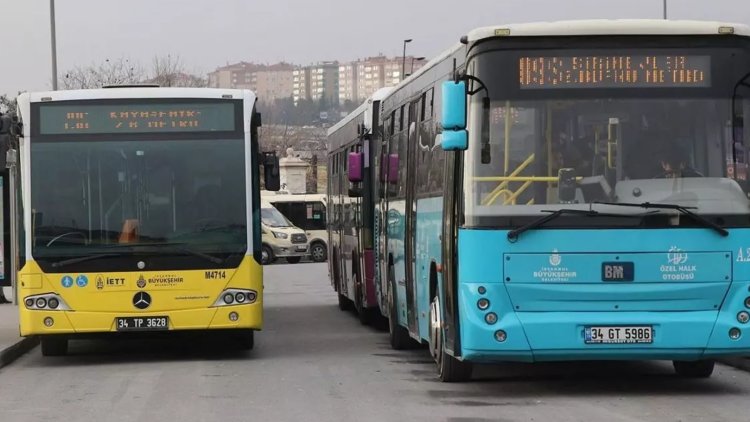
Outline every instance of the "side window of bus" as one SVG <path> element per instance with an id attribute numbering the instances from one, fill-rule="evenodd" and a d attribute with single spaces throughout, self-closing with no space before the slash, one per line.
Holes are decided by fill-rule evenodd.
<path id="1" fill-rule="evenodd" d="M 436 125 L 438 120 L 435 114 L 439 113 L 439 108 L 437 104 L 439 100 L 436 96 L 435 88 L 431 88 L 427 94 L 429 100 L 427 103 L 428 119 L 424 122 L 423 126 L 429 133 L 428 137 L 430 148 L 431 161 L 429 164 L 429 173 L 427 179 L 427 191 L 437 193 L 442 191 L 445 161 L 445 152 L 440 148 L 435 148 L 435 139 L 437 135 Z"/>
<path id="2" fill-rule="evenodd" d="M 409 111 L 406 105 L 402 105 L 400 109 L 399 130 L 398 140 L 399 170 L 398 189 L 397 198 L 402 199 L 406 196 L 407 153 L 408 149 L 408 124 L 407 120 Z"/>
<path id="3" fill-rule="evenodd" d="M 310 202 L 305 204 L 307 222 L 308 230 L 321 230 L 325 229 L 326 224 L 325 215 L 325 207 L 322 202 Z"/>

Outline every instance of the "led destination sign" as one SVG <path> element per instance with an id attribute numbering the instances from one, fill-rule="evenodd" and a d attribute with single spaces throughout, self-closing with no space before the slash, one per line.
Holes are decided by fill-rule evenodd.
<path id="1" fill-rule="evenodd" d="M 78 105 L 68 104 L 50 104 L 40 106 L 40 135 L 81 134 L 153 133 L 166 132 L 198 132 L 235 131 L 235 105 L 231 103 L 213 103 L 167 103 L 133 104 Z"/>
<path id="2" fill-rule="evenodd" d="M 575 89 L 598 88 L 667 88 L 688 87 L 711 88 L 711 57 L 706 55 L 621 55 L 605 56 L 590 56 L 520 57 L 519 64 L 520 89 Z"/>

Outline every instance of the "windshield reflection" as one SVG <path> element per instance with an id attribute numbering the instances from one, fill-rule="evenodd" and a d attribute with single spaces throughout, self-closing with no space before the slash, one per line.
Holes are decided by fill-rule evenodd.
<path id="1" fill-rule="evenodd" d="M 113 251 L 113 246 L 132 244 L 133 248 L 119 248 L 115 251 L 120 255 L 142 253 L 142 245 L 164 245 L 163 253 L 184 253 L 168 245 L 181 244 L 190 250 L 211 254 L 227 254 L 247 250 L 244 148 L 244 140 L 213 140 L 192 140 L 105 142 L 33 142 L 31 148 L 31 192 L 33 255 L 39 259 L 57 260 Z"/>

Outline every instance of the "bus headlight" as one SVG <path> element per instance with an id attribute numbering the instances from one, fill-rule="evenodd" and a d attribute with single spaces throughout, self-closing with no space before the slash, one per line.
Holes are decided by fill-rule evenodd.
<path id="1" fill-rule="evenodd" d="M 491 312 L 485 315 L 485 322 L 490 325 L 492 325 L 496 323 L 498 319 L 497 314 L 493 313 L 495 312 Z"/>
<path id="2" fill-rule="evenodd" d="M 282 239 L 286 239 L 288 238 L 288 234 L 287 233 L 272 231 L 272 235 L 273 234 L 275 238 Z"/>
<path id="3" fill-rule="evenodd" d="M 489 308 L 490 304 L 489 300 L 485 298 L 480 298 L 477 303 L 478 308 L 481 310 L 485 310 Z"/>
<path id="4" fill-rule="evenodd" d="M 42 310 L 65 311 L 70 310 L 70 308 L 63 299 L 59 295 L 52 293 L 47 293 L 45 294 L 30 296 L 26 297 L 23 302 L 27 309 L 32 310 Z"/>
<path id="5" fill-rule="evenodd" d="M 737 321 L 743 324 L 749 323 L 747 322 L 750 321 L 750 313 L 749 313 L 745 311 L 742 311 L 737 314 Z"/>
<path id="6" fill-rule="evenodd" d="M 229 306 L 233 306 L 245 304 L 250 304 L 255 302 L 257 298 L 257 292 L 247 289 L 238 289 L 230 288 L 232 289 L 227 289 L 222 292 L 212 306 L 214 307 Z"/>

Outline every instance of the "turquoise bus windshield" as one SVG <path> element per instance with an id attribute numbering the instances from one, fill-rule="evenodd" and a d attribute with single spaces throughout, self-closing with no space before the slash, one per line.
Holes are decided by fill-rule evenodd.
<path id="1" fill-rule="evenodd" d="M 729 50 L 706 49 L 680 55 L 679 51 L 621 52 L 619 62 L 597 61 L 597 51 L 571 52 L 546 52 L 543 61 L 527 51 L 494 51 L 477 55 L 470 67 L 487 86 L 491 101 L 489 113 L 482 113 L 480 93 L 472 97 L 469 116 L 470 147 L 465 156 L 465 212 L 467 225 L 514 225 L 509 219 L 527 216 L 538 216 L 562 208 L 589 209 L 599 202 L 668 203 L 692 208 L 697 213 L 746 224 L 750 209 L 748 202 L 748 175 L 746 146 L 750 133 L 744 130 L 744 121 L 750 121 L 749 92 L 732 90 L 748 69 L 748 54 L 730 54 Z M 632 71 L 625 65 L 642 69 L 639 58 L 663 73 Z M 585 66 L 597 69 L 622 63 L 620 71 L 583 72 Z M 606 210 L 626 213 L 643 212 L 637 209 L 619 207 Z M 616 224 L 641 224 L 636 220 L 618 219 Z M 482 139 L 482 125 L 489 129 L 489 137 Z M 496 217 L 506 217 L 504 224 Z"/>

